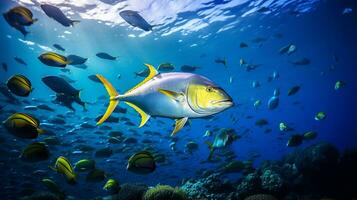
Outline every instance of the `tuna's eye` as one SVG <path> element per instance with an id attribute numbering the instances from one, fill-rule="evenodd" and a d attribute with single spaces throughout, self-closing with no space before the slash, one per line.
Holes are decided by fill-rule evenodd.
<path id="1" fill-rule="evenodd" d="M 213 88 L 211 86 L 207 86 L 209 87 L 206 87 L 206 91 L 209 92 L 213 92 Z"/>

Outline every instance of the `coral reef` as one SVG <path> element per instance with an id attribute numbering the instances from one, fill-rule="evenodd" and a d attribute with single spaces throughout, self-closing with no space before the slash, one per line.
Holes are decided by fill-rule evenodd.
<path id="1" fill-rule="evenodd" d="M 237 192 L 239 196 L 244 196 L 251 195 L 260 191 L 261 183 L 261 181 L 258 173 L 254 172 L 256 173 L 251 173 L 244 177 L 240 184 L 237 187 Z"/>
<path id="2" fill-rule="evenodd" d="M 30 196 L 28 196 L 21 199 L 25 200 L 61 200 L 61 198 L 55 194 L 50 192 L 37 192 L 35 193 Z"/>
<path id="3" fill-rule="evenodd" d="M 185 200 L 187 199 L 186 194 L 182 189 L 178 188 L 174 188 L 170 186 L 166 185 L 158 185 L 154 187 L 147 190 L 145 194 L 144 195 L 143 200 Z"/>
<path id="4" fill-rule="evenodd" d="M 264 190 L 266 190 L 272 192 L 279 192 L 283 186 L 283 180 L 281 176 L 277 173 L 273 171 L 268 169 L 267 171 L 266 169 L 260 177 L 263 191 Z"/>
<path id="5" fill-rule="evenodd" d="M 276 200 L 278 199 L 273 196 L 268 194 L 254 194 L 256 195 L 252 195 L 244 199 L 245 200 Z"/>
<path id="6" fill-rule="evenodd" d="M 243 200 L 266 199 L 271 200 L 280 199 L 285 200 L 312 199 L 357 199 L 357 191 L 354 186 L 354 182 L 357 178 L 357 149 L 350 149 L 341 154 L 333 145 L 325 143 L 320 143 L 303 149 L 299 149 L 292 153 L 285 156 L 281 161 L 264 161 L 260 166 L 252 172 L 247 174 L 243 173 L 241 179 L 234 183 L 226 182 L 222 180 L 222 174 L 214 173 L 204 178 L 187 181 L 181 188 L 186 191 L 190 200 L 196 199 L 215 200 L 219 199 L 236 200 Z"/>
<path id="7" fill-rule="evenodd" d="M 235 192 L 234 191 L 234 189 L 229 181 L 222 181 L 220 178 L 220 174 L 215 173 L 208 176 L 208 177 L 196 180 L 190 180 L 185 183 L 181 188 L 185 191 L 188 197 L 188 199 L 192 200 L 201 199 L 208 199 L 206 200 L 213 199 L 224 199 L 228 197 L 226 196 L 230 196 L 234 195 L 229 193 Z"/>
<path id="8" fill-rule="evenodd" d="M 140 184 L 122 184 L 121 187 L 120 191 L 116 194 L 112 196 L 112 200 L 142 200 L 142 198 L 147 189 L 147 186 Z"/>
<path id="9" fill-rule="evenodd" d="M 337 167 L 339 159 L 339 151 L 335 147 L 330 144 L 323 143 L 317 145 L 306 148 L 301 153 L 296 156 L 295 163 L 298 169 L 304 176 L 308 176 L 312 178 L 323 178 L 320 176 L 328 176 L 332 174 L 330 170 L 337 170 Z"/>
<path id="10" fill-rule="evenodd" d="M 251 167 L 248 173 L 240 170 L 232 170 L 240 173 L 241 177 L 228 180 L 224 178 L 231 175 L 232 171 L 228 173 L 223 170 L 218 170 L 219 172 L 211 170 L 205 170 L 200 178 L 192 179 L 187 180 L 180 188 L 166 185 L 159 185 L 149 188 L 145 185 L 139 184 L 122 184 L 120 190 L 117 194 L 97 199 L 128 200 L 278 200 L 289 200 L 344 199 L 357 199 L 357 192 L 355 185 L 355 180 L 357 180 L 357 149 L 351 149 L 341 152 L 331 144 L 321 143 L 302 149 L 298 149 L 277 161 L 264 161 L 256 168 Z M 37 192 L 29 189 L 21 192 L 20 196 L 26 196 L 21 199 L 28 200 L 61 200 L 65 197 L 47 192 Z M 232 165 L 237 166 L 241 169 L 241 163 Z M 69 199 L 69 195 L 65 198 Z"/>

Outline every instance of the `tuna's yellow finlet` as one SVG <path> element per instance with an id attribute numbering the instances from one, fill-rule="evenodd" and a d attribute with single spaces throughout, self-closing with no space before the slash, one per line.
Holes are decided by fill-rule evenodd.
<path id="1" fill-rule="evenodd" d="M 233 102 L 229 95 L 207 78 L 191 73 L 165 73 L 159 74 L 155 68 L 151 65 L 145 64 L 149 71 L 148 75 L 144 80 L 122 95 L 119 95 L 110 83 L 102 75 L 96 75 L 104 85 L 110 97 L 109 105 L 103 117 L 98 121 L 98 125 L 103 123 L 113 112 L 119 101 L 123 101 L 138 112 L 142 118 L 139 127 L 143 127 L 151 116 L 155 116 L 171 118 L 176 120 L 175 127 L 171 135 L 174 136 L 178 131 L 182 129 L 189 118 L 205 117 L 222 111 L 232 106 Z"/>

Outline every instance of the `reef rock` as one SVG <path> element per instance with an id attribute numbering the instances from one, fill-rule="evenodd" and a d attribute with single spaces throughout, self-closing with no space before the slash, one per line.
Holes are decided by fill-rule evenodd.
<path id="1" fill-rule="evenodd" d="M 142 200 L 142 198 L 145 192 L 147 191 L 148 187 L 144 185 L 140 184 L 122 184 L 121 187 L 120 191 L 116 194 L 112 196 L 112 200 Z"/>
<path id="2" fill-rule="evenodd" d="M 261 181 L 260 177 L 258 173 L 254 172 L 255 173 L 251 173 L 244 177 L 244 178 L 238 186 L 237 188 L 237 192 L 239 195 L 239 197 L 242 197 L 252 195 L 261 191 Z"/>
<path id="3" fill-rule="evenodd" d="M 220 178 L 220 174 L 215 173 L 211 175 L 206 178 L 204 178 L 196 180 L 190 180 L 185 183 L 181 188 L 185 191 L 187 195 L 189 200 L 206 199 L 206 200 L 227 199 L 232 199 L 232 197 L 226 197 L 229 196 L 234 196 L 234 191 L 232 187 L 232 184 L 227 181 L 222 181 Z"/>
<path id="4" fill-rule="evenodd" d="M 295 163 L 299 171 L 305 176 L 320 178 L 323 176 L 328 176 L 334 173 L 330 172 L 337 170 L 338 160 L 339 162 L 339 152 L 333 145 L 325 143 L 321 143 L 307 148 L 297 155 L 296 160 L 295 158 Z"/>
<path id="5" fill-rule="evenodd" d="M 262 189 L 272 193 L 280 192 L 283 187 L 284 183 L 283 178 L 277 173 L 272 170 L 266 169 L 268 170 L 265 170 L 261 176 L 260 175 Z"/>

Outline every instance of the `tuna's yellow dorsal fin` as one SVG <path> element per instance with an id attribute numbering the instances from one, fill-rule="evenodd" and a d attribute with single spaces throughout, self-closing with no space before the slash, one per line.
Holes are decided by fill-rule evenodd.
<path id="1" fill-rule="evenodd" d="M 148 120 L 150 117 L 151 116 L 146 113 L 140 108 L 134 104 L 129 102 L 124 102 L 128 105 L 134 109 L 140 114 L 141 118 L 141 122 L 139 126 L 139 128 L 140 128 L 145 125 L 145 124 Z"/>
<path id="2" fill-rule="evenodd" d="M 180 100 L 180 97 L 184 96 L 183 95 L 182 93 L 178 93 L 174 91 L 162 89 L 158 89 L 159 92 L 175 100 Z"/>
<path id="3" fill-rule="evenodd" d="M 148 69 L 149 71 L 149 75 L 141 82 L 135 86 L 125 93 L 125 94 L 129 93 L 139 87 L 144 84 L 158 74 L 157 70 L 151 65 L 149 64 L 144 64 Z"/>
<path id="4" fill-rule="evenodd" d="M 183 117 L 185 118 L 177 119 L 176 119 L 175 123 L 175 127 L 172 133 L 171 132 L 171 136 L 175 136 L 177 132 L 181 130 L 184 126 L 188 119 L 188 117 Z"/>

